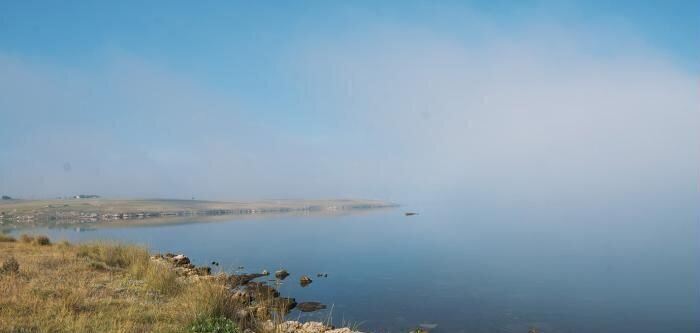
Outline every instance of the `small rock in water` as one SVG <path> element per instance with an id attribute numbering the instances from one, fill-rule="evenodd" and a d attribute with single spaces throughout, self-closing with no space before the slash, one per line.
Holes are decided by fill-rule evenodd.
<path id="1" fill-rule="evenodd" d="M 296 306 L 300 311 L 305 312 L 312 312 L 324 309 L 326 309 L 326 305 L 323 304 L 318 302 L 301 302 L 303 303 L 298 303 Z"/>
<path id="2" fill-rule="evenodd" d="M 310 277 L 306 276 L 302 276 L 300 279 L 300 284 L 302 287 L 306 287 L 307 285 L 311 284 L 313 280 Z"/>
<path id="3" fill-rule="evenodd" d="M 279 270 L 275 272 L 275 277 L 281 280 L 284 280 L 287 276 L 291 275 L 285 270 Z"/>

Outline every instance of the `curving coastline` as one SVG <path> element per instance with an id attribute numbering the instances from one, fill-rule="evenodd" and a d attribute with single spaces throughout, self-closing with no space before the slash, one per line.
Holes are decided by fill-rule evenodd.
<path id="1" fill-rule="evenodd" d="M 270 214 L 315 213 L 340 213 L 350 211 L 395 207 L 399 205 L 385 201 L 365 199 L 282 200 L 238 201 L 216 201 L 157 199 L 133 199 L 75 198 L 73 199 L 22 200 L 0 200 L 0 225 L 37 225 L 49 223 L 67 224 L 78 223 L 101 223 L 131 221 L 150 221 L 197 217 L 238 216 L 246 216 Z"/>

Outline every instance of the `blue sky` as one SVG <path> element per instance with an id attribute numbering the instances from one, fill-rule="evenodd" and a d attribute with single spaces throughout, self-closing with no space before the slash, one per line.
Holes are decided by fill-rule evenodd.
<path id="1" fill-rule="evenodd" d="M 80 64 L 99 58 L 106 49 L 121 48 L 149 57 L 165 60 L 170 65 L 215 79 L 223 74 L 211 68 L 223 67 L 237 73 L 256 65 L 264 65 L 274 60 L 274 52 L 294 45 L 311 36 L 343 36 L 377 21 L 390 21 L 433 29 L 451 30 L 455 34 L 468 34 L 469 27 L 462 14 L 466 11 L 484 16 L 500 25 L 515 27 L 536 18 L 558 21 L 575 29 L 585 30 L 600 25 L 638 33 L 642 38 L 692 66 L 700 55 L 700 46 L 695 42 L 700 36 L 700 4 L 696 1 L 592 1 L 574 2 L 552 1 L 526 1 L 416 2 L 369 2 L 311 1 L 301 5 L 294 1 L 278 2 L 274 4 L 216 1 L 194 6 L 185 2 L 152 1 L 146 4 L 136 1 L 126 1 L 112 4 L 75 1 L 67 3 L 48 3 L 40 1 L 7 1 L 2 4 L 0 42 L 5 51 L 40 58 L 50 58 L 53 63 Z"/>
<path id="2" fill-rule="evenodd" d="M 0 190 L 20 196 L 54 196 L 86 191 L 115 196 L 154 196 L 228 198 L 322 196 L 401 197 L 405 192 L 501 188 L 493 182 L 508 172 L 516 183 L 538 178 L 548 192 L 558 191 L 562 179 L 578 178 L 583 185 L 610 173 L 609 184 L 631 186 L 636 181 L 623 171 L 632 167 L 648 180 L 649 191 L 658 191 L 663 173 L 677 172 L 675 184 L 693 182 L 691 170 L 697 163 L 692 122 L 697 120 L 697 82 L 700 54 L 700 1 L 484 1 L 462 2 L 407 1 L 361 2 L 210 2 L 203 4 L 167 1 L 67 2 L 4 1 L 0 11 Z M 504 100 L 527 102 L 529 118 Z M 654 106 L 667 99 L 678 114 Z M 578 165 L 561 156 L 574 151 L 580 159 Z M 619 94 L 610 97 L 602 87 L 609 83 Z M 631 134 L 621 139 L 613 136 L 626 126 Z M 542 163 L 522 161 L 523 151 Z M 618 140 L 619 152 L 609 147 L 607 139 Z M 591 108 L 577 111 L 579 98 Z M 641 105 L 646 109 L 641 116 L 630 111 Z M 555 142 L 568 142 L 573 148 L 558 147 Z M 491 137 L 507 129 L 510 136 Z M 542 171 L 546 160 L 551 172 Z M 482 102 L 497 95 L 496 102 Z M 519 128 L 530 134 L 516 135 Z"/>

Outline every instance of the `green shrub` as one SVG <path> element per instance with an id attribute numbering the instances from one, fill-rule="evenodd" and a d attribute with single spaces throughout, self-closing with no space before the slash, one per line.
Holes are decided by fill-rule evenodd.
<path id="1" fill-rule="evenodd" d="M 195 320 L 190 326 L 189 333 L 239 333 L 240 331 L 236 323 L 229 319 L 225 317 L 221 316 L 222 317 L 201 317 Z"/>

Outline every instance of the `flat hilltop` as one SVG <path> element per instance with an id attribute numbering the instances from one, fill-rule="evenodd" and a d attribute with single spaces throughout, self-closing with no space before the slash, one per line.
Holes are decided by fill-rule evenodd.
<path id="1" fill-rule="evenodd" d="M 100 222 L 118 220 L 132 220 L 175 217 L 200 216 L 244 215 L 275 213 L 308 212 L 330 212 L 391 207 L 396 205 L 385 201 L 364 199 L 277 200 L 239 201 L 211 201 L 167 199 L 120 199 L 98 198 L 73 198 L 69 199 L 14 200 L 0 200 L 0 224 L 29 224 L 55 221 Z"/>

